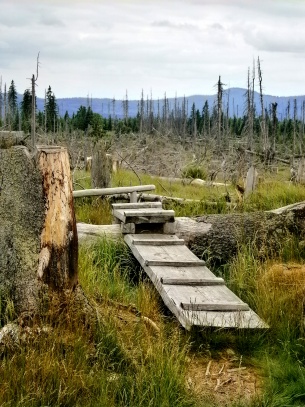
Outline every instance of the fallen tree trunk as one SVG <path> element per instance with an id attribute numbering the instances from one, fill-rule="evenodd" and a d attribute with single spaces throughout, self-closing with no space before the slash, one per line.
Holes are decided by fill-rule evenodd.
<path id="1" fill-rule="evenodd" d="M 251 244 L 257 250 L 257 254 L 261 256 L 266 256 L 272 253 L 277 253 L 280 249 L 288 235 L 295 235 L 302 240 L 305 230 L 305 202 L 302 202 L 272 211 L 262 211 L 250 213 L 222 214 L 209 215 L 192 218 L 181 217 L 176 219 L 176 233 L 179 238 L 183 238 L 187 246 L 200 257 L 219 263 L 225 263 L 237 253 L 239 247 L 244 244 Z M 80 242 L 87 241 L 93 241 L 102 236 L 111 236 L 118 239 L 120 235 L 120 230 L 118 225 L 109 225 L 105 226 L 78 224 L 79 236 Z"/>
<path id="2" fill-rule="evenodd" d="M 12 146 L 24 144 L 25 140 L 25 136 L 23 131 L 0 131 L 0 148 L 8 148 Z"/>

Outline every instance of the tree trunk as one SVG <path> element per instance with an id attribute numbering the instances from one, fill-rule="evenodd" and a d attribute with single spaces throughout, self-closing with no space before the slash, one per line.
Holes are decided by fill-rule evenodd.
<path id="1" fill-rule="evenodd" d="M 78 247 L 77 232 L 74 211 L 72 188 L 69 159 L 67 150 L 61 147 L 39 146 L 31 156 L 25 147 L 15 147 L 0 150 L 0 297 L 4 300 L 8 298 L 13 301 L 15 312 L 19 314 L 24 311 L 38 313 L 48 296 L 49 292 L 62 292 L 67 289 L 74 289 L 77 283 L 77 267 Z"/>
<path id="2" fill-rule="evenodd" d="M 208 259 L 214 263 L 219 264 L 224 264 L 236 254 L 240 246 L 244 244 L 251 244 L 253 248 L 256 248 L 258 255 L 265 256 L 278 251 L 289 233 L 297 233 L 298 228 L 294 218 L 289 216 L 263 212 L 257 212 L 253 213 L 232 214 L 220 215 L 209 215 L 191 219 L 189 218 L 177 218 L 177 229 L 176 233 L 179 237 L 184 239 L 187 245 L 200 258 Z"/>
<path id="3" fill-rule="evenodd" d="M 25 138 L 24 133 L 23 131 L 0 131 L 0 149 L 8 148 L 15 145 L 20 145 L 24 142 Z"/>
<path id="4" fill-rule="evenodd" d="M 111 178 L 112 164 L 111 159 L 107 156 L 104 147 L 98 142 L 94 149 L 91 166 L 91 180 L 92 188 L 106 188 L 110 187 Z"/>
<path id="5" fill-rule="evenodd" d="M 302 239 L 304 235 L 305 227 L 305 201 L 297 204 L 292 205 L 272 211 L 266 212 L 241 213 L 235 214 L 219 214 L 202 216 L 195 218 L 188 218 L 184 217 L 176 218 L 176 234 L 179 238 L 183 238 L 187 246 L 200 257 L 211 260 L 216 263 L 224 264 L 235 255 L 242 244 L 252 244 L 257 250 L 258 255 L 264 256 L 278 251 L 289 233 L 293 234 Z M 94 241 L 103 235 L 118 238 L 120 235 L 120 230 L 117 225 L 100 226 L 94 225 L 78 224 L 77 226 L 80 233 L 80 241 Z"/>

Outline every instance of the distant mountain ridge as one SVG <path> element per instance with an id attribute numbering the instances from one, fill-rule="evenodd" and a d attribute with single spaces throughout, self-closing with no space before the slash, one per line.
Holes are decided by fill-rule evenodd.
<path id="1" fill-rule="evenodd" d="M 113 116 L 113 99 L 109 98 L 96 98 L 77 97 L 73 98 L 56 98 L 60 115 L 63 116 L 67 111 L 70 117 L 82 106 L 88 107 L 90 105 L 93 111 L 100 114 L 104 117 Z M 293 117 L 294 99 L 296 99 L 297 105 L 297 115 L 300 120 L 302 117 L 302 105 L 305 104 L 305 96 L 280 96 L 264 95 L 264 106 L 269 110 L 271 103 L 277 103 L 277 115 L 280 120 L 287 116 L 287 108 L 289 100 L 290 102 L 290 117 Z M 223 111 L 227 110 L 227 104 L 229 104 L 229 117 L 235 116 L 240 117 L 244 115 L 246 103 L 246 89 L 240 88 L 230 88 L 223 91 Z M 194 95 L 185 97 L 190 114 L 194 102 L 196 107 L 201 112 L 206 100 L 208 103 L 211 114 L 217 95 Z M 130 117 L 135 117 L 138 112 L 139 100 L 128 100 L 128 112 Z M 116 99 L 115 102 L 115 115 L 118 119 L 124 117 L 123 108 L 123 100 Z M 259 93 L 254 91 L 254 98 L 257 112 L 259 115 L 260 109 Z M 37 107 L 39 111 L 44 111 L 44 99 L 37 97 Z M 170 110 L 174 108 L 175 98 L 167 98 Z M 158 100 L 153 99 L 153 110 L 156 115 L 158 111 Z M 177 97 L 177 103 L 181 108 L 184 97 Z M 160 112 L 162 112 L 163 100 L 159 98 L 159 106 Z M 146 107 L 146 98 L 144 101 Z"/>

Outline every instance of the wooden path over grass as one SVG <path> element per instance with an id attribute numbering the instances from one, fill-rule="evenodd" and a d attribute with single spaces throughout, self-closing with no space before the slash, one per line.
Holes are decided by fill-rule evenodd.
<path id="1" fill-rule="evenodd" d="M 248 305 L 242 301 L 225 285 L 225 281 L 221 278 L 217 277 L 206 267 L 205 263 L 192 253 L 185 245 L 183 239 L 179 239 L 175 234 L 175 223 L 174 210 L 163 210 L 160 201 L 152 203 L 139 203 L 113 204 L 113 213 L 115 221 L 120 224 L 125 241 L 149 277 L 161 296 L 165 304 L 185 328 L 189 329 L 193 326 L 206 326 L 224 328 L 264 328 L 268 327 L 255 312 L 250 309 Z"/>

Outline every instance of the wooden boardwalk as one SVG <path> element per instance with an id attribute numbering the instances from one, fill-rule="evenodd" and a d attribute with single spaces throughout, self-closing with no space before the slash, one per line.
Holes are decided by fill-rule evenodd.
<path id="1" fill-rule="evenodd" d="M 113 204 L 113 214 L 117 222 L 121 224 L 122 231 L 125 235 L 124 239 L 160 294 L 165 304 L 177 318 L 184 328 L 189 329 L 193 326 L 207 326 L 227 328 L 265 328 L 269 327 L 260 318 L 225 285 L 225 281 L 221 278 L 217 277 L 206 267 L 205 262 L 201 260 L 186 247 L 183 240 L 178 238 L 174 233 L 174 211 L 162 210 L 161 203 L 145 203 Z"/>

